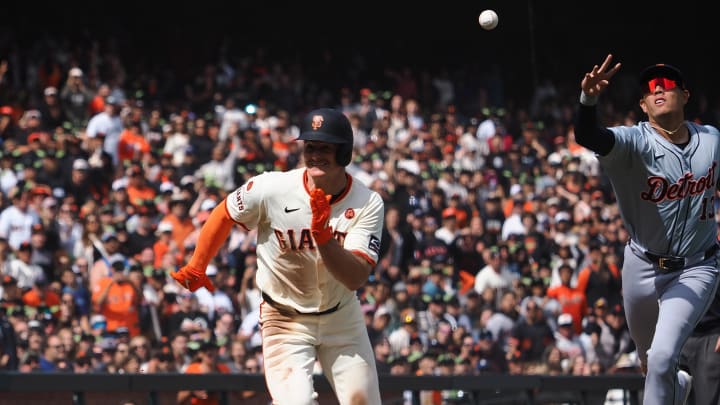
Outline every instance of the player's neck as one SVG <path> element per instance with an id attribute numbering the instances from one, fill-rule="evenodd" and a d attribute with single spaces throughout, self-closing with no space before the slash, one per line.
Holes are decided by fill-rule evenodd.
<path id="1" fill-rule="evenodd" d="M 343 193 L 348 184 L 347 177 L 344 171 L 332 176 L 324 176 L 319 178 L 315 178 L 308 176 L 308 181 L 310 189 L 321 188 L 325 193 L 333 196 L 334 197 L 338 196 Z"/>
<path id="2" fill-rule="evenodd" d="M 671 142 L 677 144 L 687 143 L 689 139 L 689 132 L 685 123 L 684 119 L 679 122 L 667 123 L 662 123 L 655 121 L 649 124 L 662 136 Z"/>

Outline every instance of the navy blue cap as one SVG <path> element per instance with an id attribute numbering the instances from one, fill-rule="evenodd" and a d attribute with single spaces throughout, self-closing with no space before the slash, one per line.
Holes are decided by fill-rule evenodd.
<path id="1" fill-rule="evenodd" d="M 317 141 L 338 144 L 353 144 L 353 133 L 352 128 L 348 119 L 343 113 L 337 110 L 328 108 L 320 108 L 312 111 L 306 115 L 301 126 L 300 133 L 298 140 Z"/>
<path id="2" fill-rule="evenodd" d="M 644 86 L 650 79 L 660 77 L 671 79 L 676 81 L 679 87 L 684 88 L 684 81 L 683 76 L 679 69 L 671 65 L 659 63 L 646 67 L 641 73 L 639 79 L 641 85 Z"/>

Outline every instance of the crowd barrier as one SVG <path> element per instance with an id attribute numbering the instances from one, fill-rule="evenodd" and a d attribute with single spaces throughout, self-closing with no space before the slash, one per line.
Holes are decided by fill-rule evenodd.
<path id="1" fill-rule="evenodd" d="M 243 404 L 269 404 L 270 399 L 267 393 L 263 375 L 237 374 L 66 374 L 55 373 L 29 374 L 11 372 L 0 374 L 0 404 L 16 405 L 118 405 L 126 401 L 132 401 L 137 405 L 165 405 L 176 404 L 175 398 L 178 390 L 204 390 L 218 392 L 220 405 Z M 608 391 L 614 392 L 612 404 L 640 405 L 643 377 L 634 373 L 602 376 L 554 376 L 532 375 L 514 376 L 502 375 L 460 376 L 408 376 L 380 375 L 380 384 L 384 405 L 420 405 L 420 391 L 455 391 L 454 398 L 445 400 L 449 404 L 515 404 L 529 405 L 552 404 L 603 405 L 609 403 L 606 399 Z M 325 376 L 316 375 L 315 388 L 319 395 L 318 401 L 320 405 L 337 404 Z M 256 393 L 243 399 L 237 394 L 243 391 Z"/>

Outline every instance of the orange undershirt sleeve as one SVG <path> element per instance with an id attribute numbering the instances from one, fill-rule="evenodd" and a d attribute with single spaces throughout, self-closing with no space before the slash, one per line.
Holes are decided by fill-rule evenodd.
<path id="1" fill-rule="evenodd" d="M 234 223 L 229 216 L 225 207 L 225 199 L 213 209 L 205 223 L 200 230 L 195 249 L 187 266 L 204 271 L 212 259 L 214 257 L 229 235 Z"/>

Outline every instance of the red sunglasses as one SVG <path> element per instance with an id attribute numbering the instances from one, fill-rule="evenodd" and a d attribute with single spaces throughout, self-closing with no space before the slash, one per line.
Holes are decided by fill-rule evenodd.
<path id="1" fill-rule="evenodd" d="M 647 83 L 648 87 L 646 93 L 653 93 L 658 85 L 666 91 L 672 90 L 678 86 L 677 82 L 674 80 L 662 77 L 658 77 L 650 79 Z"/>

